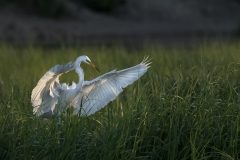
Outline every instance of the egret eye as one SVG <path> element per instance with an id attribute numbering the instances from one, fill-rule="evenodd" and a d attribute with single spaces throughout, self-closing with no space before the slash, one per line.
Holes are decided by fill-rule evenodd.
<path id="1" fill-rule="evenodd" d="M 91 61 L 87 59 L 86 62 L 91 63 Z"/>

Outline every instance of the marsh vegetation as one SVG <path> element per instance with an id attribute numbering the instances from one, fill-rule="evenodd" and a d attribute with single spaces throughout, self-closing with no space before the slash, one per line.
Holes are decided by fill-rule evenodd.
<path id="1" fill-rule="evenodd" d="M 122 47 L 95 47 L 73 48 L 63 47 L 56 49 L 45 49 L 38 47 L 17 48 L 3 45 L 0 48 L 0 92 L 0 159 L 134 159 L 236 159 L 240 159 L 240 70 L 240 43 L 228 44 L 219 43 L 194 47 L 190 49 L 178 48 L 167 49 L 160 46 L 147 46 L 140 50 L 128 50 Z M 146 74 L 133 84 L 125 89 L 117 99 L 95 114 L 88 117 L 73 116 L 71 107 L 61 117 L 48 120 L 36 118 L 32 113 L 32 108 L 30 100 L 32 90 L 41 76 L 53 66 L 75 60 L 80 55 L 87 55 L 100 68 L 101 74 L 83 64 L 82 64 L 87 80 L 91 79 L 111 70 L 127 68 L 137 64 L 147 55 L 152 58 L 152 65 Z M 71 83 L 78 80 L 77 74 L 73 71 L 61 77 L 59 81 Z"/>

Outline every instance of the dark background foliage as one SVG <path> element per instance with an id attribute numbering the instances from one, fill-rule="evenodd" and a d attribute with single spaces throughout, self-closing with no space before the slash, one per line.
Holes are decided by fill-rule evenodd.
<path id="1" fill-rule="evenodd" d="M 31 13 L 36 13 L 42 16 L 56 18 L 60 18 L 68 16 L 68 8 L 66 4 L 67 0 L 17 0 L 0 0 L 0 5 L 3 7 L 10 5 L 15 5 L 20 9 L 21 9 L 33 12 Z M 126 4 L 126 0 L 71 0 L 72 3 L 74 3 L 79 6 L 83 5 L 94 11 L 109 13 L 113 11 L 119 6 L 122 5 Z"/>

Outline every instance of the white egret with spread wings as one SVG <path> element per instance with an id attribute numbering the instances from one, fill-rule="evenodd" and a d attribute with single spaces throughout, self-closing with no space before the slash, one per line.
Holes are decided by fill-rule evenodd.
<path id="1" fill-rule="evenodd" d="M 87 56 L 79 56 L 74 63 L 69 62 L 68 64 L 62 65 L 57 65 L 52 68 L 47 72 L 44 75 L 38 82 L 37 86 L 32 90 L 31 100 L 33 108 L 33 113 L 38 117 L 45 118 L 49 118 L 60 115 L 63 112 L 69 107 L 72 106 L 74 107 L 74 114 L 79 115 L 85 115 L 87 116 L 93 114 L 105 106 L 111 101 L 115 99 L 123 90 L 127 86 L 131 84 L 143 75 L 147 70 L 150 66 L 149 60 L 146 58 L 139 64 L 130 68 L 118 71 L 116 69 L 103 75 L 96 78 L 91 81 L 84 81 L 84 74 L 83 70 L 80 66 L 81 62 L 83 62 L 91 66 L 99 71 L 95 65 L 91 61 Z M 75 70 L 79 77 L 79 81 L 76 85 L 74 81 L 70 87 L 66 83 L 60 84 L 59 81 L 59 76 L 72 70 L 75 69 Z"/>

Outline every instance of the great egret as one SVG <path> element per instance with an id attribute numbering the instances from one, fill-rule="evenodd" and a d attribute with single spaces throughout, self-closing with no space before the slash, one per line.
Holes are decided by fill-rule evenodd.
<path id="1" fill-rule="evenodd" d="M 80 66 L 81 62 L 83 62 L 89 65 L 98 70 L 97 68 L 91 61 L 87 56 L 79 56 L 75 62 L 62 65 L 57 65 L 52 68 L 47 72 L 44 75 L 38 82 L 37 86 L 32 90 L 31 100 L 33 108 L 33 113 L 38 117 L 45 118 L 49 118 L 60 115 L 67 107 L 72 106 L 74 107 L 74 114 L 83 115 L 90 115 L 96 112 L 102 108 L 117 97 L 123 90 L 122 89 L 131 84 L 143 75 L 147 70 L 150 67 L 148 58 L 144 58 L 141 63 L 133 67 L 118 71 L 114 70 L 96 78 L 91 81 L 84 81 L 84 74 L 83 70 Z M 76 85 L 74 81 L 70 87 L 66 83 L 60 84 L 59 81 L 59 76 L 74 69 L 79 77 L 79 81 Z"/>

